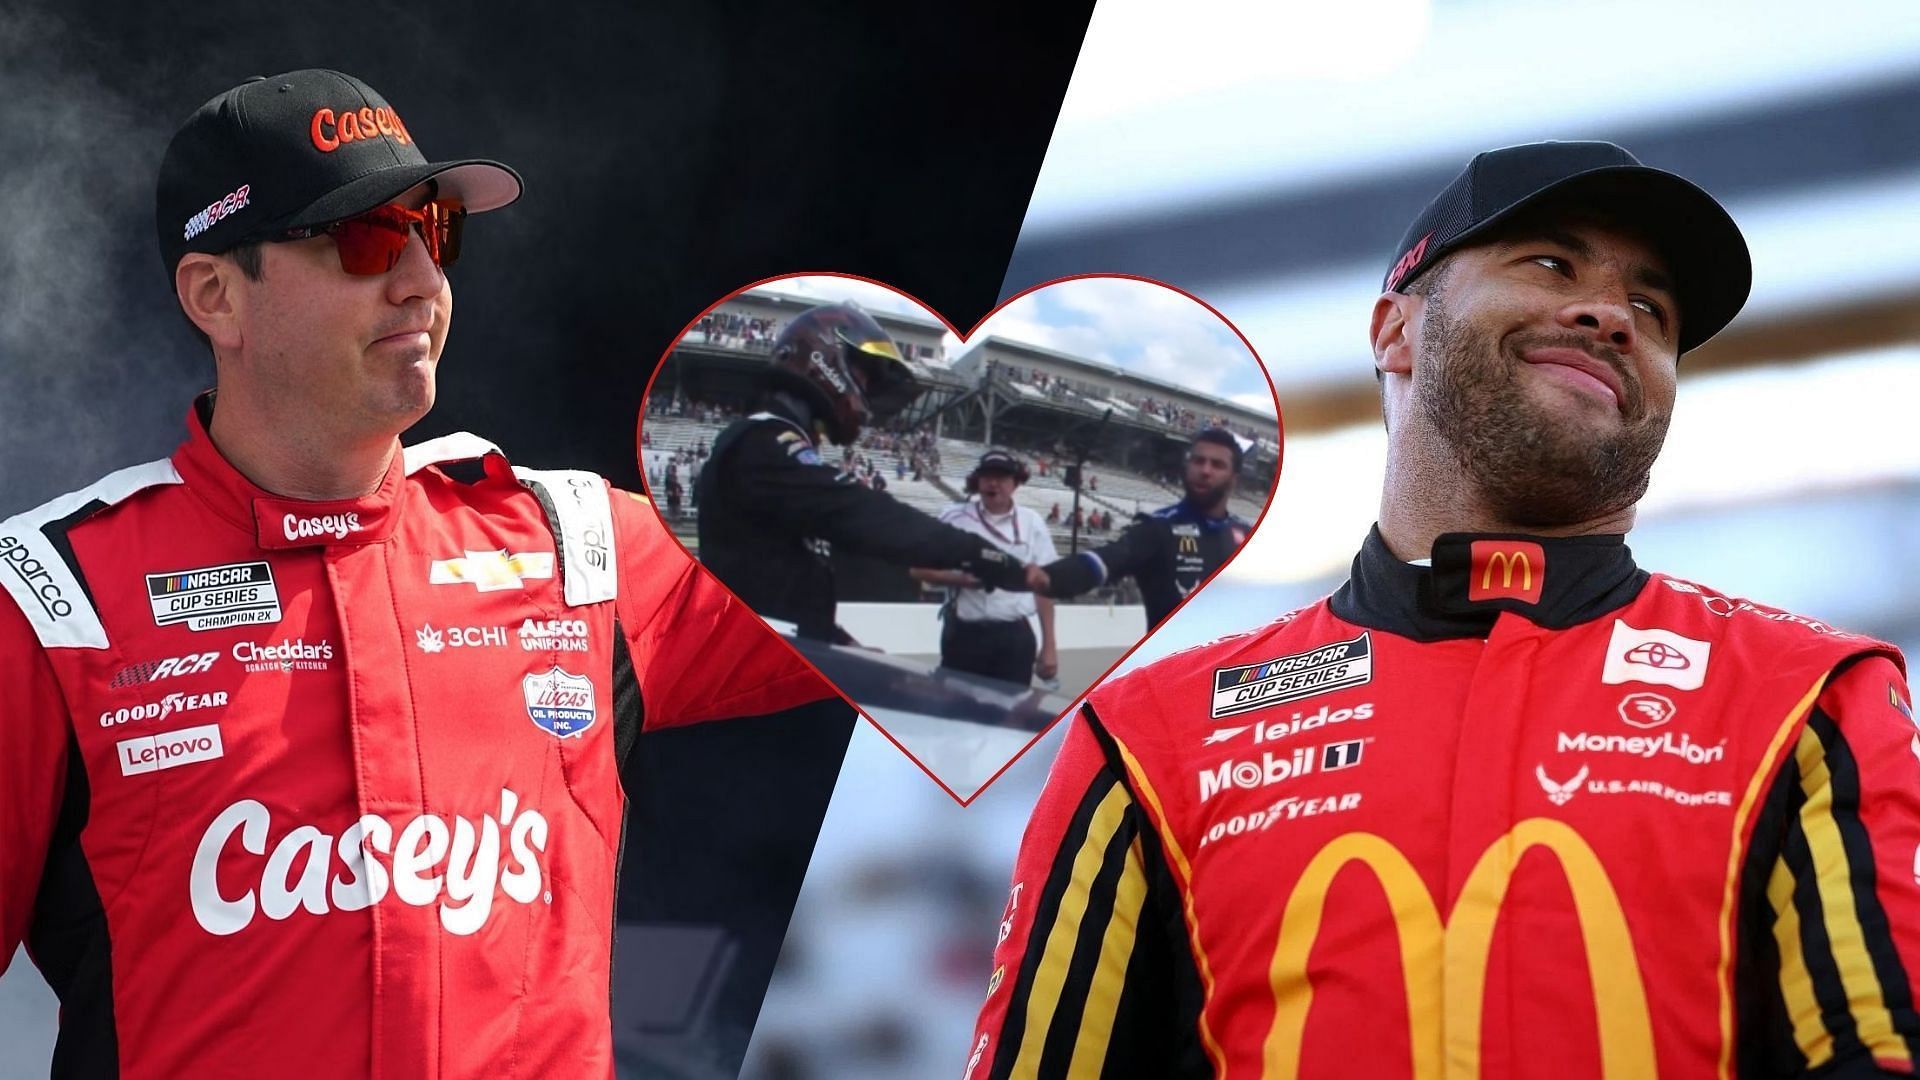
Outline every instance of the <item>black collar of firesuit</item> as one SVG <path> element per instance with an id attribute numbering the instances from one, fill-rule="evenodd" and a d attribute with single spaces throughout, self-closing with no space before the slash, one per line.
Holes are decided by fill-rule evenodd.
<path id="1" fill-rule="evenodd" d="M 1500 611 L 1512 611 L 1548 629 L 1562 629 L 1599 618 L 1632 602 L 1650 577 L 1636 565 L 1622 534 L 1556 538 L 1516 534 L 1445 533 L 1434 541 L 1431 568 L 1403 562 L 1389 550 L 1376 524 L 1353 562 L 1351 577 L 1331 598 L 1332 613 L 1352 623 L 1427 641 L 1488 636 Z"/>

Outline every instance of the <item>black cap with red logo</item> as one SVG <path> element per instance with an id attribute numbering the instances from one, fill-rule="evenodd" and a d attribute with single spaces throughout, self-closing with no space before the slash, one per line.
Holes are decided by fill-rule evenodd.
<path id="1" fill-rule="evenodd" d="M 216 253 L 290 229 L 339 221 L 387 203 L 428 178 L 437 180 L 437 196 L 459 198 L 470 213 L 500 208 L 516 200 L 523 189 L 519 175 L 506 165 L 483 158 L 428 162 L 397 112 L 377 92 L 356 77 L 329 70 L 309 69 L 248 80 L 203 104 L 172 137 L 161 163 L 156 196 L 157 233 L 163 262 L 170 279 L 180 258 L 190 252 Z"/>
<path id="2" fill-rule="evenodd" d="M 1522 211 L 1548 203 L 1576 210 L 1591 210 L 1642 230 L 1667 262 L 1675 282 L 1680 328 L 1678 351 L 1683 353 L 1707 341 L 1735 317 L 1749 296 L 1752 274 L 1750 254 L 1738 226 L 1711 195 L 1678 175 L 1644 165 L 1628 151 L 1612 143 L 1547 141 L 1497 149 L 1479 154 L 1418 215 L 1395 250 L 1395 259 L 1382 282 L 1384 290 L 1402 289 L 1444 255 L 1489 236 Z"/>

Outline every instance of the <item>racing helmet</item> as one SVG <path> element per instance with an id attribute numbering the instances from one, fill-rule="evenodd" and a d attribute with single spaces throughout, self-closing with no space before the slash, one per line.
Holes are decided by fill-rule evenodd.
<path id="1" fill-rule="evenodd" d="M 812 308 L 791 320 L 779 333 L 772 349 L 772 370 L 777 379 L 804 395 L 817 411 L 817 418 L 834 444 L 849 445 L 866 425 L 889 418 L 905 408 L 921 391 L 919 381 L 904 359 L 897 345 L 872 317 L 850 301 Z"/>

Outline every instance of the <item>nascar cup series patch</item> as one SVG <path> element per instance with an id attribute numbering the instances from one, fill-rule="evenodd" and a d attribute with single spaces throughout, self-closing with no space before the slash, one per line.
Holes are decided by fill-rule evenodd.
<path id="1" fill-rule="evenodd" d="M 534 724 L 556 737 L 564 738 L 582 735 L 595 721 L 594 687 L 588 678 L 571 674 L 556 666 L 543 674 L 531 674 L 523 677 L 523 689 L 530 718 Z"/>
<path id="2" fill-rule="evenodd" d="M 1372 664 L 1370 632 L 1364 631 L 1356 638 L 1324 645 L 1302 652 L 1250 665 L 1216 669 L 1211 716 L 1215 718 L 1239 714 L 1365 684 L 1371 681 Z"/>

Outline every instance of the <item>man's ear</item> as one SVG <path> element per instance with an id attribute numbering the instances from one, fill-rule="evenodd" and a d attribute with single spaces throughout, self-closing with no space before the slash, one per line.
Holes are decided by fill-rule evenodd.
<path id="1" fill-rule="evenodd" d="M 240 290 L 241 270 L 232 260 L 202 253 L 187 253 L 175 267 L 176 297 L 188 319 L 218 348 L 231 352 L 237 350 L 243 342 L 239 320 L 244 308 L 244 296 Z"/>
<path id="2" fill-rule="evenodd" d="M 1381 373 L 1410 374 L 1417 345 L 1417 327 L 1415 321 L 1421 300 L 1413 295 L 1386 291 L 1378 297 L 1373 308 L 1370 326 L 1371 343 L 1377 371 Z"/>

